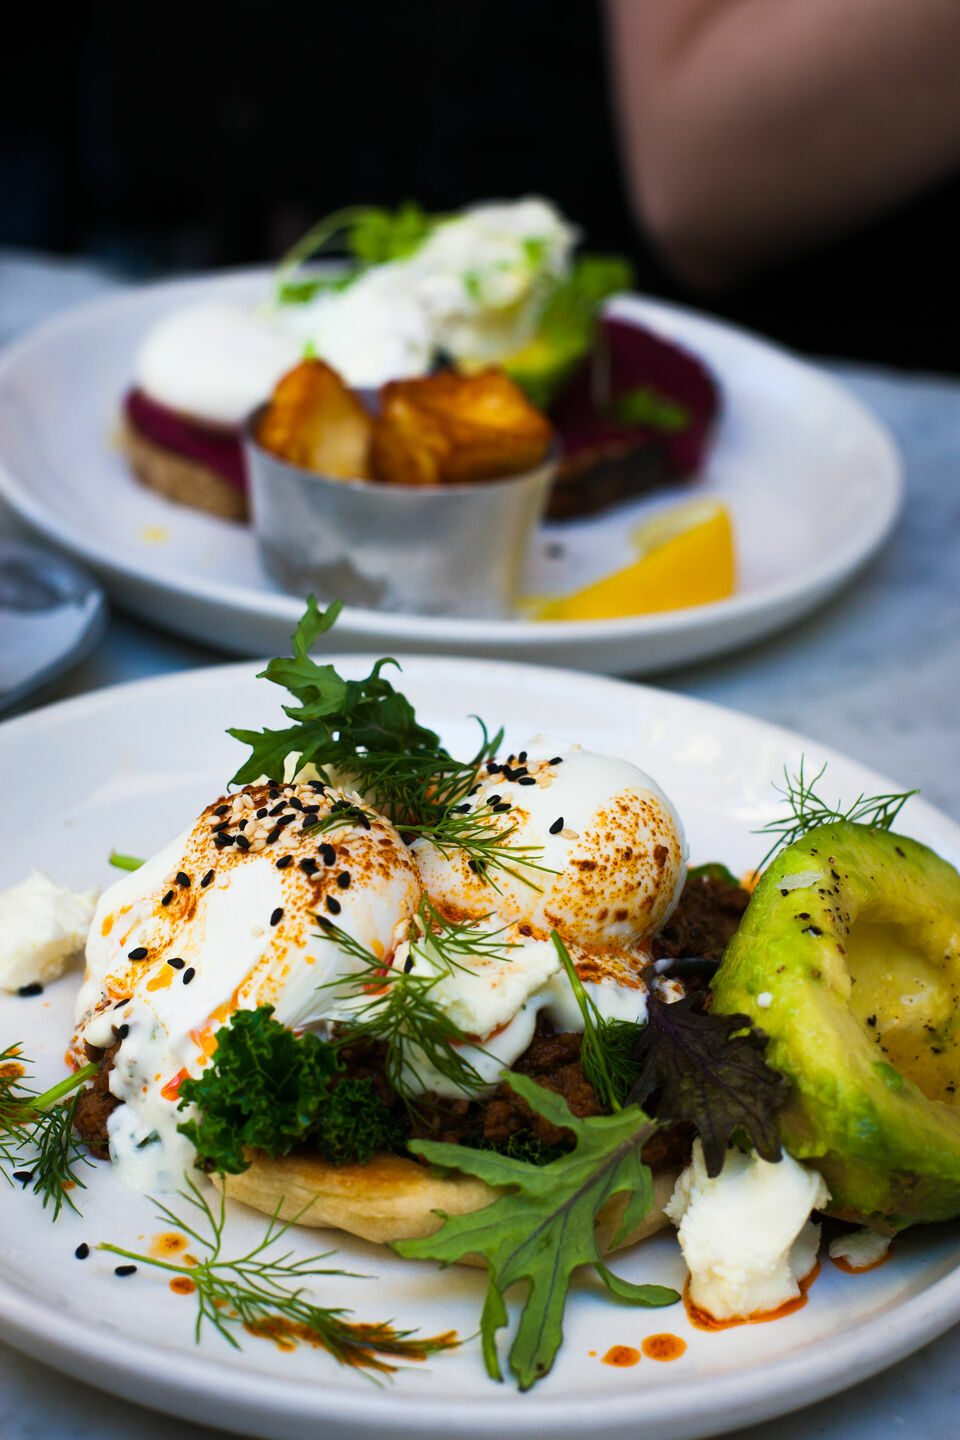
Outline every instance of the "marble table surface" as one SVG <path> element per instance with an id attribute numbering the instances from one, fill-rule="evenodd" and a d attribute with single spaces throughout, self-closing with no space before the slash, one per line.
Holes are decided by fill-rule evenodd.
<path id="1" fill-rule="evenodd" d="M 926 799 L 960 821 L 960 773 L 957 720 L 960 697 L 960 380 L 830 365 L 893 432 L 904 456 L 907 490 L 905 513 L 892 540 L 852 584 L 820 611 L 772 638 L 729 657 L 664 674 L 653 683 L 783 724 L 847 753 L 907 787 L 919 787 Z M 957 1393 L 960 1388 L 960 1327 L 870 1381 L 796 1414 L 740 1433 L 761 1440 L 900 1440 L 951 1440 L 957 1433 Z M 157 1440 L 170 1434 L 170 1420 L 90 1389 L 0 1345 L 0 1440 Z M 91 656 L 20 710 L 127 680 L 210 664 L 228 657 L 155 630 L 121 613 L 113 613 L 104 642 Z M 118 282 L 87 267 L 0 251 L 0 344 L 64 306 L 109 290 Z M 175 1421 L 178 1440 L 201 1440 L 215 1432 Z M 17 529 L 11 517 L 0 514 L 0 529 Z"/>

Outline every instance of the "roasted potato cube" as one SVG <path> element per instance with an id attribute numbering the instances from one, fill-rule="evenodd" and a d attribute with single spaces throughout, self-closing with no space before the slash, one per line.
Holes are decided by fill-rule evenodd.
<path id="1" fill-rule="evenodd" d="M 371 416 L 332 368 L 318 359 L 306 359 L 281 378 L 259 423 L 257 438 L 262 446 L 286 461 L 324 475 L 340 478 L 368 478 L 371 474 L 370 447 L 373 424 Z"/>
<path id="2" fill-rule="evenodd" d="M 542 461 L 553 435 L 548 421 L 501 370 L 489 369 L 468 377 L 449 370 L 421 379 L 392 382 L 381 389 L 381 412 L 374 425 L 371 454 L 375 478 L 396 483 L 425 484 L 493 479 L 520 472 Z"/>

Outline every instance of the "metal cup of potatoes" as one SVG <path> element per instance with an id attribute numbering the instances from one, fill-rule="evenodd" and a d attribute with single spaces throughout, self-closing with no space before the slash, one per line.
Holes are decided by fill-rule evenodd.
<path id="1" fill-rule="evenodd" d="M 509 616 L 518 600 L 525 557 L 532 534 L 543 513 L 556 469 L 556 449 L 550 424 L 502 372 L 490 369 L 468 377 L 450 371 L 385 385 L 379 393 L 353 393 L 329 366 L 310 358 L 282 378 L 270 402 L 252 416 L 244 434 L 253 522 L 263 563 L 271 577 L 287 591 L 379 610 L 481 618 Z"/>

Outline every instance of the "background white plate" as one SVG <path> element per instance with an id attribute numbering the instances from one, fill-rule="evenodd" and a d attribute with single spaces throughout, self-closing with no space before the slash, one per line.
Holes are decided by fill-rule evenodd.
<path id="1" fill-rule="evenodd" d="M 690 493 L 718 494 L 734 512 L 740 559 L 740 590 L 730 599 L 694 609 L 617 620 L 552 623 L 426 618 L 347 609 L 331 641 L 331 648 L 464 653 L 549 662 L 608 672 L 640 672 L 678 665 L 739 646 L 792 621 L 834 592 L 879 547 L 894 522 L 901 498 L 900 460 L 886 431 L 842 386 L 784 352 L 743 332 L 683 309 L 625 296 L 610 311 L 645 323 L 699 355 L 716 374 L 725 408 L 704 481 L 693 490 L 677 489 L 587 521 L 542 528 L 531 556 L 529 588 L 538 593 L 575 588 L 631 559 L 628 533 L 639 518 Z M 276 591 L 261 569 L 251 530 L 169 503 L 132 480 L 116 443 L 119 399 L 130 384 L 136 344 L 151 325 L 169 309 L 203 298 L 254 300 L 266 293 L 266 271 L 181 281 L 141 288 L 66 313 L 12 345 L 0 359 L 0 491 L 27 522 L 92 564 L 121 602 L 145 618 L 221 648 L 247 654 L 276 653 L 302 610 L 299 599 Z"/>
<path id="2" fill-rule="evenodd" d="M 898 1241 L 892 1261 L 869 1275 L 846 1277 L 827 1262 L 805 1309 L 777 1322 L 707 1334 L 690 1329 L 681 1306 L 650 1312 L 617 1306 L 587 1275 L 576 1283 L 567 1311 L 566 1340 L 553 1374 L 526 1397 L 486 1379 L 477 1343 L 409 1370 L 381 1389 L 317 1351 L 280 1354 L 269 1343 L 246 1337 L 239 1355 L 215 1334 L 193 1346 L 194 1301 L 171 1294 L 156 1271 L 117 1280 L 109 1255 L 73 1259 L 76 1244 L 106 1240 L 139 1250 L 159 1228 L 148 1200 L 124 1189 L 102 1165 L 79 1198 L 84 1218 L 66 1214 L 53 1227 L 32 1196 L 0 1186 L 0 1337 L 73 1375 L 149 1406 L 258 1436 L 366 1440 L 389 1432 L 420 1437 L 610 1440 L 639 1430 L 667 1440 L 710 1434 L 798 1407 L 855 1382 L 923 1344 L 960 1316 L 960 1237 L 955 1226 L 918 1231 Z M 227 725 L 276 724 L 281 694 L 244 665 L 197 672 L 100 692 L 0 726 L 5 803 L 0 816 L 0 886 L 10 885 L 36 864 L 75 887 L 109 883 L 108 851 L 148 855 L 216 794 L 245 752 L 222 732 Z M 685 818 L 694 860 L 723 859 L 736 870 L 757 863 L 764 845 L 751 831 L 779 810 L 771 786 L 786 765 L 828 762 L 828 796 L 890 789 L 889 782 L 794 735 L 700 702 L 592 677 L 510 664 L 411 659 L 402 682 L 424 721 L 438 727 L 455 751 L 473 741 L 472 711 L 507 727 L 507 743 L 515 748 L 541 728 L 635 760 L 659 778 Z M 466 1336 L 475 1331 L 484 1281 L 480 1273 L 405 1263 L 358 1241 L 316 1230 L 296 1239 L 301 1254 L 336 1244 L 342 1265 L 379 1279 L 321 1281 L 321 1302 L 351 1304 L 360 1318 L 388 1318 L 430 1334 L 453 1326 Z M 0 1046 L 21 1038 L 44 1080 L 59 1076 L 77 980 L 72 975 L 33 999 L 0 996 Z M 676 1242 L 664 1234 L 620 1258 L 617 1268 L 630 1279 L 680 1285 L 684 1273 Z M 618 1371 L 590 1355 L 667 1330 L 689 1342 L 681 1360 Z M 960 827 L 913 799 L 900 826 L 958 862 Z M 262 1220 L 235 1206 L 228 1228 L 238 1243 L 262 1233 Z M 351 658 L 340 663 L 346 674 L 364 674 L 369 662 Z"/>

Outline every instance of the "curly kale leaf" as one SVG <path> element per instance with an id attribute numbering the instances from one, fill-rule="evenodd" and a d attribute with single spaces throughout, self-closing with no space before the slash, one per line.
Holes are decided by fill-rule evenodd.
<path id="1" fill-rule="evenodd" d="M 775 1116 L 790 1095 L 789 1081 L 765 1063 L 763 1055 L 767 1037 L 745 1016 L 698 1012 L 694 995 L 667 1005 L 652 995 L 648 997 L 648 1024 L 639 1032 L 636 1050 L 641 1069 L 627 1101 L 644 1106 L 655 1096 L 652 1109 L 660 1122 L 692 1122 L 701 1138 L 708 1175 L 719 1175 L 728 1145 L 737 1132 L 745 1136 L 764 1160 L 777 1161 L 782 1157 Z"/>
<path id="2" fill-rule="evenodd" d="M 538 1166 L 491 1152 L 438 1142 L 412 1141 L 409 1147 L 434 1164 L 475 1175 L 504 1193 L 489 1206 L 470 1214 L 445 1217 L 442 1228 L 428 1238 L 396 1242 L 393 1248 L 404 1257 L 437 1260 L 446 1265 L 471 1253 L 484 1256 L 488 1269 L 488 1289 L 481 1319 L 484 1360 L 490 1376 L 502 1379 L 495 1335 L 508 1321 L 504 1295 L 515 1282 L 526 1281 L 527 1293 L 509 1355 L 509 1365 L 524 1391 L 549 1372 L 562 1340 L 562 1315 L 574 1270 L 581 1265 L 592 1264 L 608 1289 L 619 1298 L 635 1305 L 662 1306 L 680 1299 L 675 1291 L 655 1285 L 633 1285 L 615 1276 L 602 1264 L 595 1232 L 596 1216 L 614 1196 L 626 1196 L 620 1235 L 635 1228 L 649 1212 L 653 1195 L 650 1169 L 642 1162 L 641 1148 L 656 1126 L 635 1105 L 616 1114 L 580 1120 L 572 1115 L 564 1100 L 523 1075 L 510 1074 L 508 1084 L 548 1121 L 575 1134 L 574 1150 L 549 1164 Z"/>
<path id="3" fill-rule="evenodd" d="M 379 1148 L 395 1148 L 400 1139 L 398 1125 L 369 1080 L 338 1079 L 341 1067 L 336 1048 L 308 1032 L 299 1038 L 272 1018 L 272 1007 L 265 1006 L 253 1011 L 241 1010 L 217 1034 L 218 1044 L 212 1062 L 197 1079 L 186 1078 L 180 1086 L 180 1110 L 193 1103 L 200 1113 L 178 1126 L 196 1148 L 199 1168 L 235 1175 L 248 1167 L 245 1151 L 258 1148 L 274 1158 L 302 1145 L 313 1145 L 333 1163 L 367 1159 Z"/>

